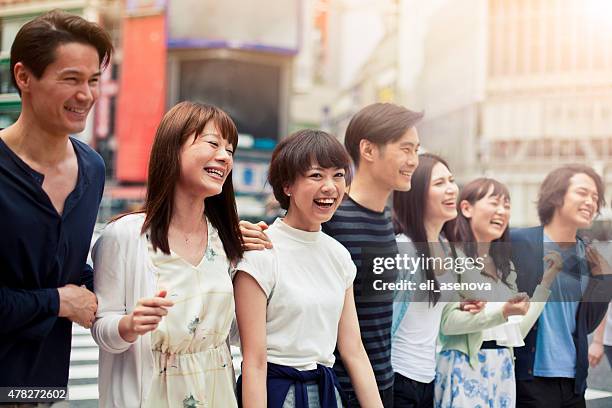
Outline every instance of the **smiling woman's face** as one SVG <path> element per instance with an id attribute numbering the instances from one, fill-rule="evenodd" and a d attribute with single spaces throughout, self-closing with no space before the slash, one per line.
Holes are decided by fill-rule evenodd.
<path id="1" fill-rule="evenodd" d="M 193 137 L 188 137 L 181 150 L 180 162 L 181 170 L 179 181 L 177 187 L 183 189 L 191 195 L 210 197 L 221 193 L 223 185 L 232 169 L 233 165 L 233 153 L 234 147 L 223 137 L 215 124 L 209 121 L 200 134 Z"/>
<path id="2" fill-rule="evenodd" d="M 292 227 L 308 231 L 318 231 L 322 223 L 328 221 L 333 215 L 340 203 L 344 195 L 346 187 L 345 170 L 340 168 L 322 168 L 316 163 L 302 175 L 299 175 L 291 186 L 285 187 L 285 194 L 289 195 L 290 201 L 289 207 L 285 221 Z"/>
<path id="3" fill-rule="evenodd" d="M 511 209 L 509 197 L 502 195 L 493 195 L 494 187 L 492 184 L 484 197 L 472 204 L 465 200 L 461 204 L 461 210 L 464 216 L 469 219 L 471 228 L 474 235 L 475 240 L 482 243 L 489 242 L 500 238 L 508 227 Z"/>
<path id="4" fill-rule="evenodd" d="M 425 213 L 425 217 L 430 220 L 434 220 L 444 222 L 454 219 L 457 215 L 456 204 L 458 193 L 458 187 L 454 180 L 454 176 L 444 164 L 439 162 L 433 166 L 431 176 L 429 189 L 427 193 L 427 197 Z"/>

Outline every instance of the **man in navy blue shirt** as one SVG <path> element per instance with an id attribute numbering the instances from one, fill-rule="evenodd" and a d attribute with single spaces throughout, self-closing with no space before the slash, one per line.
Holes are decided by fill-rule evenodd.
<path id="1" fill-rule="evenodd" d="M 605 314 L 610 294 L 610 268 L 602 263 L 599 256 L 576 235 L 579 228 L 589 228 L 595 216 L 605 203 L 603 182 L 598 174 L 590 167 L 576 164 L 563 166 L 551 172 L 541 184 L 538 203 L 538 215 L 543 226 L 511 230 L 513 260 L 517 270 L 517 284 L 519 290 L 531 294 L 542 278 L 544 267 L 543 255 L 551 251 L 559 252 L 563 259 L 563 269 L 551 286 L 551 295 L 541 315 L 525 339 L 525 346 L 515 348 L 517 389 L 517 407 L 585 407 L 584 395 L 588 368 L 588 352 L 587 335 L 595 329 Z"/>
<path id="2" fill-rule="evenodd" d="M 104 185 L 104 164 L 100 156 L 87 145 L 69 136 L 84 130 L 87 116 L 97 98 L 100 72 L 108 63 L 112 52 L 111 39 L 102 28 L 77 16 L 58 11 L 52 11 L 25 24 L 17 34 L 11 49 L 10 64 L 12 79 L 22 99 L 22 112 L 16 123 L 0 132 L 0 299 L 0 386 L 43 386 L 66 387 L 68 379 L 72 321 L 90 328 L 98 305 L 92 291 L 93 273 L 86 261 L 97 212 Z"/>

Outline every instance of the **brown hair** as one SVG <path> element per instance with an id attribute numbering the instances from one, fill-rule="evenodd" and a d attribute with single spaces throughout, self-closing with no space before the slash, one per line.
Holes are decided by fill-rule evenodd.
<path id="1" fill-rule="evenodd" d="M 423 117 L 423 112 L 413 112 L 401 106 L 389 103 L 375 103 L 365 107 L 355 114 L 350 121 L 346 131 L 344 143 L 346 148 L 356 167 L 359 167 L 360 157 L 360 151 L 359 146 L 362 139 L 366 139 L 379 146 L 396 141 L 402 137 L 405 133 L 416 125 Z"/>
<path id="2" fill-rule="evenodd" d="M 113 49 L 111 38 L 107 32 L 97 24 L 86 20 L 79 16 L 56 9 L 48 12 L 28 22 L 18 32 L 11 47 L 10 58 L 10 68 L 12 81 L 17 90 L 21 94 L 14 75 L 15 65 L 19 62 L 23 63 L 32 73 L 37 78 L 41 78 L 47 66 L 54 62 L 56 48 L 63 44 L 75 42 L 90 45 L 98 52 L 100 67 L 104 68 L 109 64 Z"/>
<path id="3" fill-rule="evenodd" d="M 317 164 L 323 168 L 341 168 L 345 170 L 345 177 L 348 186 L 351 180 L 350 158 L 340 142 L 334 137 L 325 132 L 318 130 L 305 129 L 296 132 L 280 141 L 273 152 L 268 175 L 268 182 L 272 187 L 275 198 L 286 211 L 289 207 L 290 201 L 284 191 L 284 187 L 292 184 L 298 176 L 307 172 L 313 164 Z"/>
<path id="4" fill-rule="evenodd" d="M 473 231 L 471 227 L 470 220 L 464 216 L 461 210 L 461 202 L 465 200 L 472 205 L 487 196 L 492 186 L 491 196 L 505 198 L 510 202 L 510 196 L 508 188 L 500 182 L 494 179 L 482 177 L 474 180 L 466 184 L 461 191 L 457 205 L 457 210 L 458 214 L 455 220 L 455 239 L 462 245 L 465 255 L 473 258 L 477 258 L 477 245 Z M 504 284 L 508 285 L 507 278 L 511 271 L 511 257 L 509 227 L 506 227 L 500 238 L 494 240 L 490 246 L 489 252 L 498 271 L 500 271 L 500 279 Z"/>
<path id="5" fill-rule="evenodd" d="M 571 178 L 577 174 L 585 174 L 593 180 L 596 186 L 598 195 L 597 214 L 605 204 L 605 187 L 601 178 L 591 167 L 581 164 L 569 164 L 551 171 L 546 177 L 540 187 L 537 208 L 539 218 L 542 225 L 550 224 L 556 209 L 562 207 L 565 195 L 569 187 Z"/>
<path id="6" fill-rule="evenodd" d="M 174 207 L 174 190 L 180 176 L 180 155 L 182 147 L 189 137 L 194 140 L 201 133 L 208 122 L 212 121 L 217 127 L 223 137 L 236 147 L 238 139 L 237 129 L 231 118 L 219 108 L 209 105 L 191 102 L 181 102 L 165 114 L 157 130 L 151 151 L 148 173 L 148 183 L 144 208 L 145 216 L 142 233 L 150 229 L 150 236 L 153 247 L 169 255 L 168 230 Z M 217 229 L 227 257 L 232 261 L 237 261 L 243 255 L 242 238 L 239 227 L 232 180 L 232 172 L 229 172 L 220 194 L 205 198 L 205 214 L 213 226 Z"/>

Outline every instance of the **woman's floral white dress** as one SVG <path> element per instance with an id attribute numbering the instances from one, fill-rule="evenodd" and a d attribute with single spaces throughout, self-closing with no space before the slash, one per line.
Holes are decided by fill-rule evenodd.
<path id="1" fill-rule="evenodd" d="M 456 350 L 446 350 L 441 352 L 438 357 L 435 382 L 435 408 L 514 408 L 516 403 L 516 394 L 514 368 L 511 351 L 507 348 L 480 350 L 478 354 L 478 364 L 474 370 L 469 364 L 467 355 Z"/>
<path id="2" fill-rule="evenodd" d="M 208 221 L 208 243 L 206 253 L 197 267 L 192 265 L 173 252 L 169 256 L 149 248 L 155 270 L 155 291 L 167 290 L 167 298 L 175 302 L 152 335 L 152 347 L 155 369 L 151 391 L 146 401 L 145 407 L 170 407 L 185 408 L 208 407 L 231 408 L 237 406 L 234 387 L 234 375 L 230 351 L 226 342 L 234 315 L 233 289 L 229 270 L 230 266 L 217 232 Z"/>

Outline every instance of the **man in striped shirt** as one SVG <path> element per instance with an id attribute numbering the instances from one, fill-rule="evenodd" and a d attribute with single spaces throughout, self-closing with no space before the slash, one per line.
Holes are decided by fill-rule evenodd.
<path id="1" fill-rule="evenodd" d="M 355 114 L 348 126 L 345 137 L 345 146 L 355 165 L 355 174 L 348 193 L 330 221 L 323 225 L 323 231 L 341 243 L 348 249 L 357 268 L 357 274 L 353 285 L 362 341 L 373 369 L 384 407 L 393 407 L 393 371 L 391 365 L 391 334 L 393 302 L 393 292 L 375 292 L 372 286 L 375 279 L 395 281 L 394 270 L 380 276 L 373 273 L 371 262 L 373 257 L 395 257 L 397 250 L 391 212 L 386 204 L 393 190 L 406 191 L 410 189 L 412 175 L 418 164 L 419 137 L 415 126 L 424 115 L 390 103 L 377 103 L 367 106 Z M 256 225 L 240 221 L 246 250 L 257 250 L 272 246 L 263 232 L 268 226 L 262 222 Z M 357 397 L 340 356 L 336 353 L 335 371 L 352 407 L 358 407 Z"/>
<path id="2" fill-rule="evenodd" d="M 348 249 L 357 268 L 357 274 L 353 286 L 362 340 L 375 374 L 381 398 L 385 407 L 393 407 L 393 371 L 391 365 L 391 332 L 393 301 L 393 292 L 375 293 L 372 289 L 373 280 L 382 278 L 386 281 L 395 281 L 393 270 L 387 277 L 373 274 L 371 262 L 373 256 L 395 257 L 397 250 L 391 214 L 387 201 L 394 190 L 405 191 L 410 189 L 411 176 L 418 164 L 419 139 L 415 126 L 424 115 L 393 104 L 377 103 L 365 107 L 353 116 L 346 131 L 344 144 L 354 163 L 355 175 L 348 194 L 330 221 L 323 225 L 323 231 L 337 240 Z M 352 407 L 359 406 L 341 357 L 336 353 L 335 371 Z"/>

